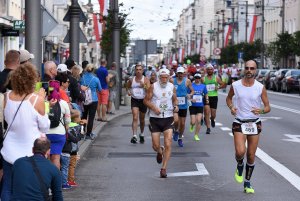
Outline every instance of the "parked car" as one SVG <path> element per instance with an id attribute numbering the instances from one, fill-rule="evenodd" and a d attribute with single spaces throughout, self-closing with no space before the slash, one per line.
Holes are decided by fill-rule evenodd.
<path id="1" fill-rule="evenodd" d="M 280 69 L 278 70 L 274 73 L 275 77 L 273 77 L 269 80 L 271 80 L 270 84 L 270 88 L 275 91 L 281 91 L 281 81 L 285 75 L 285 73 L 289 70 L 287 69 Z"/>
<path id="2" fill-rule="evenodd" d="M 277 71 L 275 70 L 269 70 L 265 75 L 263 78 L 262 84 L 264 85 L 266 89 L 269 89 L 270 87 L 270 81 L 271 77 L 272 77 L 276 76 L 273 74 Z"/>
<path id="3" fill-rule="evenodd" d="M 281 91 L 284 92 L 288 93 L 293 90 L 297 90 L 298 92 L 299 88 L 300 70 L 298 69 L 291 69 L 293 70 L 288 70 L 285 75 L 281 82 L 282 88 L 281 86 Z"/>
<path id="4" fill-rule="evenodd" d="M 271 70 L 267 69 L 258 69 L 258 71 L 255 79 L 261 83 L 263 83 L 263 78 L 265 77 L 266 73 L 267 73 Z"/>

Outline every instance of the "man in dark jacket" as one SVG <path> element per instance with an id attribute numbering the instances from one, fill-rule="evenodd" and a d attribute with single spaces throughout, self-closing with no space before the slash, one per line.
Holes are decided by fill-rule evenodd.
<path id="1" fill-rule="evenodd" d="M 71 71 L 72 67 L 76 65 L 76 64 L 73 59 L 69 59 L 64 63 L 66 64 L 69 71 L 67 71 L 67 72 L 69 79 L 70 83 L 68 88 L 70 92 L 71 101 L 72 103 L 76 103 L 84 100 L 81 100 L 82 96 L 81 97 L 78 83 L 78 81 L 72 76 Z"/>
<path id="2" fill-rule="evenodd" d="M 52 201 L 63 201 L 61 175 L 57 167 L 52 164 L 47 158 L 50 154 L 50 142 L 46 137 L 42 137 L 35 140 L 33 148 L 34 155 L 31 157 L 23 157 L 16 160 L 13 167 L 12 188 L 12 197 L 11 201 L 24 200 L 39 201 L 44 200 L 47 195 L 49 187 L 52 193 Z M 36 165 L 37 169 L 40 174 L 44 186 L 42 186 L 38 176 L 37 175 L 32 163 L 32 158 Z"/>

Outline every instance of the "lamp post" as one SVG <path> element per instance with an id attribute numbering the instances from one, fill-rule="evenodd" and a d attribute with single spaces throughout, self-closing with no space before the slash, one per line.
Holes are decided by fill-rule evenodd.
<path id="1" fill-rule="evenodd" d="M 265 10 L 264 4 L 264 0 L 262 0 L 262 5 L 261 9 L 262 7 L 262 11 L 261 15 L 262 17 L 261 24 L 262 22 L 261 27 L 261 32 L 262 30 L 261 34 L 261 38 L 262 42 L 261 40 L 262 45 L 261 50 L 261 68 L 264 68 L 264 8 Z"/>

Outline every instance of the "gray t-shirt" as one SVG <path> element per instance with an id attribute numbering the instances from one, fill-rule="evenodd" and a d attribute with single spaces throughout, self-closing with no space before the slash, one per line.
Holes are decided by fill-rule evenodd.
<path id="1" fill-rule="evenodd" d="M 118 75 L 116 71 L 114 70 L 108 70 L 108 74 L 111 75 L 112 75 L 108 84 L 109 88 L 109 90 L 116 90 L 117 88 L 117 84 L 119 81 Z"/>

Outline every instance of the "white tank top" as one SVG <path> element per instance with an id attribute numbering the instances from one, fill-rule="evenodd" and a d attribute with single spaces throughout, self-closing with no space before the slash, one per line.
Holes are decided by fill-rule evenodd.
<path id="1" fill-rule="evenodd" d="M 38 113 L 34 107 L 38 98 L 36 94 L 27 95 L 29 97 L 25 99 L 20 108 L 13 122 L 12 121 L 13 118 L 21 101 L 15 101 L 10 99 L 9 96 L 10 92 L 7 93 L 7 99 L 5 107 L 4 112 L 5 119 L 8 124 L 8 128 L 12 124 L 5 138 L 3 144 L 3 148 L 1 149 L 1 153 L 5 160 L 11 164 L 13 164 L 18 158 L 32 155 L 32 149 L 34 141 L 41 136 L 42 133 L 47 133 L 50 126 L 50 121 L 47 114 L 43 116 Z M 33 104 L 29 101 L 32 96 L 36 96 Z"/>
<path id="2" fill-rule="evenodd" d="M 135 81 L 136 77 L 135 75 L 132 81 L 131 90 L 131 97 L 137 99 L 144 99 L 145 95 L 145 89 L 143 88 L 141 88 L 140 83 L 138 83 Z M 141 80 L 141 82 L 144 82 L 144 75 Z"/>
<path id="3" fill-rule="evenodd" d="M 257 108 L 261 108 L 262 102 L 261 97 L 263 86 L 262 84 L 255 80 L 253 86 L 249 87 L 247 87 L 242 84 L 242 80 L 238 80 L 238 81 L 232 83 L 233 88 L 235 96 L 234 97 L 234 104 L 237 109 L 236 118 L 243 120 L 246 119 L 254 119 L 259 118 L 259 115 L 256 115 L 250 111 L 254 108 L 253 107 Z"/>
<path id="4" fill-rule="evenodd" d="M 164 88 L 161 87 L 158 81 L 153 84 L 153 96 L 151 100 L 151 101 L 155 106 L 160 108 L 161 113 L 160 115 L 156 115 L 151 109 L 150 112 L 150 117 L 161 118 L 172 117 L 173 115 L 173 107 L 172 98 L 174 90 L 174 86 L 172 83 L 168 82 L 166 87 Z"/>

